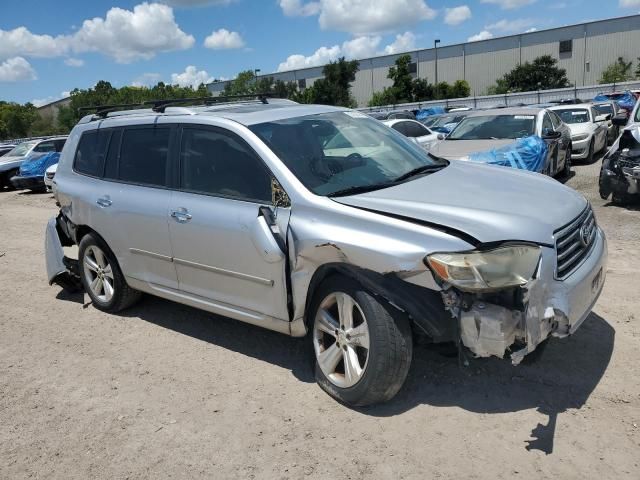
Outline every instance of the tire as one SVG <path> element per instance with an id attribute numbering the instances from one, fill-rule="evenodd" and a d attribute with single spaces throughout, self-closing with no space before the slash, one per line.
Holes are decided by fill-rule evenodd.
<path id="1" fill-rule="evenodd" d="M 567 149 L 567 150 L 565 154 L 565 158 L 563 170 L 563 175 L 565 178 L 569 178 L 571 174 L 571 160 L 572 148 L 571 144 L 570 144 Z"/>
<path id="2" fill-rule="evenodd" d="M 393 307 L 366 292 L 358 282 L 349 278 L 334 276 L 325 280 L 316 293 L 310 309 L 311 339 L 313 346 L 316 380 L 322 389 L 340 402 L 352 406 L 365 406 L 388 401 L 396 395 L 404 383 L 411 363 L 413 344 L 409 320 Z"/>
<path id="3" fill-rule="evenodd" d="M 586 158 L 586 163 L 588 164 L 592 164 L 594 160 L 595 139 L 592 139 L 589 146 L 588 156 Z"/>
<path id="4" fill-rule="evenodd" d="M 82 238 L 79 244 L 79 256 L 80 274 L 82 285 L 96 308 L 105 312 L 114 313 L 129 307 L 138 301 L 142 293 L 128 286 L 113 253 L 102 239 L 94 233 L 89 233 Z"/>

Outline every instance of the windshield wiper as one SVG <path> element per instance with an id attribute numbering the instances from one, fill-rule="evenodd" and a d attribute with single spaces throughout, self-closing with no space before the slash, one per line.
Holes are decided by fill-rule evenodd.
<path id="1" fill-rule="evenodd" d="M 442 164 L 440 165 L 424 165 L 411 170 L 400 176 L 394 179 L 394 183 L 401 182 L 415 176 L 425 173 L 431 173 L 440 170 L 446 166 L 446 164 Z"/>
<path id="2" fill-rule="evenodd" d="M 354 186 L 339 190 L 338 190 L 327 195 L 328 197 L 332 197 L 345 196 L 363 193 L 385 188 L 393 186 L 397 183 L 394 182 L 387 182 L 383 183 L 368 185 Z"/>

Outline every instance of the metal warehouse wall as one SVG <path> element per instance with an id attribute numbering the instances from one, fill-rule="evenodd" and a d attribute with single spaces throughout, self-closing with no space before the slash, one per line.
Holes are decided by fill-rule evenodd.
<path id="1" fill-rule="evenodd" d="M 438 47 L 437 52 L 438 81 L 454 82 L 458 80 L 465 80 L 471 85 L 472 95 L 485 95 L 488 88 L 495 84 L 496 80 L 522 62 L 531 61 L 539 56 L 548 54 L 557 59 L 560 67 L 566 69 L 569 82 L 574 86 L 596 85 L 603 70 L 621 56 L 635 63 L 640 55 L 640 14 L 628 17 L 617 18 L 469 43 Z M 359 106 L 366 106 L 373 94 L 393 84 L 387 77 L 389 67 L 393 65 L 399 54 L 360 59 L 360 69 L 352 86 L 352 93 Z M 431 84 L 435 81 L 436 50 L 424 49 L 408 53 L 416 64 L 415 77 L 427 78 Z M 263 75 L 289 81 L 306 80 L 306 87 L 311 86 L 315 80 L 322 77 L 322 66 L 300 70 Z M 208 85 L 214 96 L 223 89 L 226 81 Z M 564 41 L 571 41 L 571 52 L 560 53 L 560 44 Z"/>

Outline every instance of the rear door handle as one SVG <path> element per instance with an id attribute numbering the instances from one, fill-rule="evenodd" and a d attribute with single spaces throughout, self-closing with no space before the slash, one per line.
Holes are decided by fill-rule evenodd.
<path id="1" fill-rule="evenodd" d="M 108 196 L 106 196 L 98 199 L 96 202 L 97 205 L 102 208 L 110 207 L 112 204 L 112 202 Z"/>
<path id="2" fill-rule="evenodd" d="M 171 217 L 175 219 L 178 223 L 185 223 L 191 220 L 192 219 L 192 215 L 188 213 L 188 211 L 184 208 L 180 208 L 177 210 L 175 210 L 171 212 Z"/>

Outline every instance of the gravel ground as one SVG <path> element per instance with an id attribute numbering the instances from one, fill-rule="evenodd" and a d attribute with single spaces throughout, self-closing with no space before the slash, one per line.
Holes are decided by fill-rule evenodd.
<path id="1" fill-rule="evenodd" d="M 610 261 L 604 292 L 590 317 L 572 338 L 552 341 L 537 361 L 516 367 L 498 359 L 474 360 L 468 368 L 459 368 L 456 359 L 444 357 L 425 347 L 417 347 L 407 385 L 391 403 L 356 411 L 337 404 L 313 383 L 306 342 L 151 297 L 118 316 L 96 311 L 83 295 L 67 295 L 46 283 L 43 256 L 43 231 L 47 219 L 57 211 L 49 195 L 0 191 L 0 478 L 130 478 L 434 478 L 498 479 L 503 478 L 638 478 L 640 458 L 640 315 L 638 310 L 640 209 L 614 207 L 596 195 L 599 163 L 577 167 L 568 184 L 584 193 L 592 202 L 609 240 Z"/>

